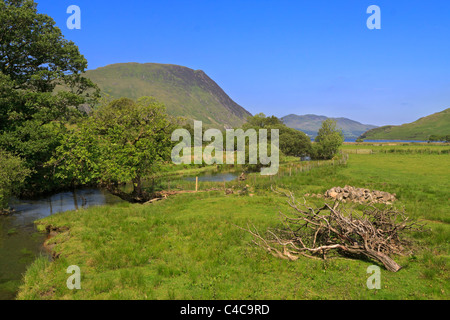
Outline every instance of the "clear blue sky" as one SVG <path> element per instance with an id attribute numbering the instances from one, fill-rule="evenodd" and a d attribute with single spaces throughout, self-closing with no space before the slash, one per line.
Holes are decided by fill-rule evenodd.
<path id="1" fill-rule="evenodd" d="M 272 0 L 201 0 L 182 1 L 164 0 L 154 1 L 132 0 L 128 1 L 104 0 L 37 0 L 39 12 L 52 16 L 67 38 L 74 41 L 88 60 L 90 69 L 121 62 L 151 62 L 176 64 L 203 70 L 223 88 L 230 97 L 253 114 L 261 112 L 280 117 L 289 114 L 316 114 L 334 117 L 347 117 L 364 123 L 379 125 L 406 123 L 450 107 L 450 0 L 415 1 L 411 0 Z M 78 5 L 81 9 L 81 30 L 69 30 L 65 24 L 69 16 L 66 12 L 68 5 Z M 366 11 L 371 4 L 381 7 L 381 30 L 369 30 L 365 24 L 370 15 Z"/>

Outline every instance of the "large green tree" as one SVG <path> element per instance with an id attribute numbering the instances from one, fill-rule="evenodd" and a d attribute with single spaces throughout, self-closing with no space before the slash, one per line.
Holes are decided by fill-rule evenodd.
<path id="1" fill-rule="evenodd" d="M 322 125 L 318 132 L 318 134 L 315 139 L 315 143 L 313 146 L 313 152 L 312 154 L 314 159 L 327 160 L 332 159 L 337 153 L 340 147 L 344 141 L 344 137 L 341 130 L 337 129 L 336 124 L 337 126 L 336 120 L 328 119 L 323 121 Z"/>
<path id="2" fill-rule="evenodd" d="M 152 197 L 152 193 L 144 189 L 141 181 L 158 170 L 160 164 L 169 160 L 173 143 L 170 138 L 175 127 L 166 114 L 164 106 L 152 98 L 143 97 L 135 101 L 125 98 L 119 99 L 103 105 L 96 109 L 89 118 L 79 124 L 64 136 L 61 146 L 57 148 L 57 155 L 49 164 L 56 172 L 55 176 L 64 181 L 69 181 L 74 184 L 102 184 L 112 193 L 130 202 L 146 202 Z M 120 185 L 129 183 L 133 186 L 129 192 Z"/>
<path id="3" fill-rule="evenodd" d="M 92 104 L 98 96 L 98 88 L 88 79 L 82 76 L 87 67 L 87 61 L 73 42 L 66 40 L 52 18 L 47 15 L 38 13 L 36 3 L 31 0 L 0 0 L 0 147 L 24 159 L 26 166 L 35 171 L 27 181 L 29 190 L 40 191 L 53 188 L 51 174 L 44 166 L 51 156 L 66 128 L 65 124 L 70 119 L 81 116 L 77 107 L 83 104 Z"/>

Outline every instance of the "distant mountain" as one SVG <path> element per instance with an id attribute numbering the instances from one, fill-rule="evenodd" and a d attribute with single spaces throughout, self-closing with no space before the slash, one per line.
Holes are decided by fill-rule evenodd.
<path id="1" fill-rule="evenodd" d="M 151 63 L 142 64 L 136 63 L 123 63 L 110 65 L 86 72 L 86 76 L 96 83 L 104 93 L 114 98 L 126 97 L 136 99 L 142 96 L 153 96 L 165 105 L 169 114 L 175 116 L 179 116 L 202 121 L 207 126 L 214 126 L 218 128 L 228 128 L 242 125 L 250 113 L 231 99 L 206 73 L 200 70 L 194 70 L 186 67 L 175 65 Z"/>
<path id="2" fill-rule="evenodd" d="M 301 131 L 307 134 L 312 137 L 316 137 L 318 132 L 323 122 L 329 118 L 325 116 L 314 115 L 310 114 L 301 116 L 292 114 L 286 116 L 281 119 L 287 126 Z M 376 128 L 376 126 L 370 125 L 362 124 L 356 121 L 346 118 L 330 118 L 337 122 L 337 127 L 341 129 L 346 139 L 355 139 L 365 132 L 371 129 Z"/>
<path id="3" fill-rule="evenodd" d="M 361 138 L 372 140 L 419 140 L 426 141 L 432 135 L 450 135 L 450 107 L 440 112 L 421 118 L 414 122 L 397 126 L 385 126 L 370 130 L 361 135 Z"/>

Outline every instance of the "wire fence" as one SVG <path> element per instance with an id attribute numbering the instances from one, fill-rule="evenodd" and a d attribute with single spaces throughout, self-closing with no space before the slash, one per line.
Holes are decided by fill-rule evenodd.
<path id="1" fill-rule="evenodd" d="M 215 181 L 209 181 L 198 178 L 202 175 L 186 177 L 175 176 L 152 180 L 150 187 L 156 191 L 162 191 L 169 194 L 211 191 L 215 190 L 220 191 L 226 191 L 230 189 L 240 189 L 244 188 L 248 185 L 265 188 L 278 180 L 288 177 L 295 177 L 310 171 L 316 168 L 341 166 L 347 164 L 349 157 L 347 153 L 341 153 L 338 158 L 330 160 L 292 162 L 281 164 L 277 174 L 264 176 L 256 172 L 252 173 L 248 173 L 240 171 L 224 172 L 219 173 L 219 178 L 222 173 L 224 177 L 223 181 L 213 175 Z"/>
<path id="2" fill-rule="evenodd" d="M 350 154 L 374 154 L 381 153 L 388 154 L 392 153 L 401 154 L 450 154 L 450 149 L 423 148 L 385 148 L 381 149 L 344 149 L 341 151 Z"/>

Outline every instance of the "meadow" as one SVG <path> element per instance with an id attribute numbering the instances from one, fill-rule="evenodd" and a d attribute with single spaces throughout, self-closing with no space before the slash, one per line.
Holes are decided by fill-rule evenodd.
<path id="1" fill-rule="evenodd" d="M 288 170 L 298 167 L 298 163 L 284 161 L 281 175 L 270 178 L 252 172 L 245 181 L 228 182 L 227 187 L 236 191 L 232 194 L 225 195 L 222 183 L 216 183 L 217 191 L 181 194 L 147 205 L 123 203 L 111 206 L 97 207 L 54 215 L 36 222 L 39 229 L 44 230 L 50 226 L 62 232 L 49 241 L 57 258 L 50 260 L 45 256 L 40 257 L 28 268 L 17 299 L 285 299 L 449 299 L 449 278 L 450 198 L 450 153 L 394 152 L 375 152 L 362 154 L 350 154 L 346 165 L 320 165 L 304 170 Z M 376 263 L 372 261 L 340 258 L 323 261 L 304 258 L 294 261 L 277 259 L 252 243 L 252 236 L 238 227 L 254 226 L 262 232 L 280 224 L 279 212 L 289 212 L 286 199 L 270 191 L 271 186 L 293 191 L 299 199 L 310 193 L 323 193 L 331 187 L 346 185 L 397 193 L 396 207 L 403 208 L 413 220 L 420 220 L 426 223 L 428 231 L 424 233 L 412 233 L 404 236 L 413 241 L 413 255 L 393 258 L 403 267 L 397 274 L 381 268 L 381 289 L 369 290 L 366 285 L 368 267 Z M 66 285 L 68 276 L 66 268 L 75 264 L 81 268 L 81 290 L 69 290 Z M 326 200 L 306 197 L 308 203 L 320 205 Z M 211 188 L 215 183 L 200 185 L 200 190 Z M 378 147 L 370 146 L 376 150 L 385 150 L 393 146 Z M 247 187 L 247 192 L 236 192 Z M 416 147 L 399 146 L 410 149 Z"/>

